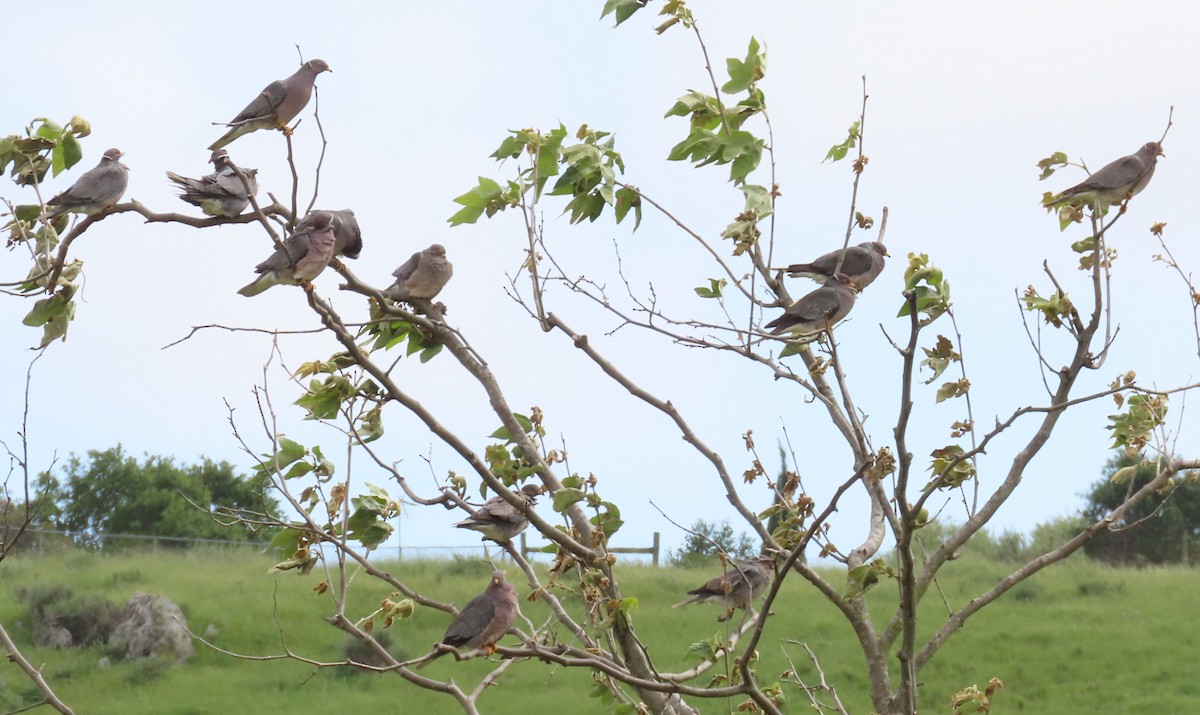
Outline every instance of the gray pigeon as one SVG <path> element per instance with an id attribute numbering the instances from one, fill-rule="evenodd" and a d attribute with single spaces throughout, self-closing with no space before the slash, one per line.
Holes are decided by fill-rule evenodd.
<path id="1" fill-rule="evenodd" d="M 886 259 L 889 255 L 885 246 L 879 242 L 865 242 L 855 246 L 849 247 L 844 250 L 845 255 L 840 272 L 848 276 L 860 292 L 877 278 L 883 269 Z M 788 265 L 786 269 L 791 277 L 803 277 L 815 280 L 823 284 L 833 275 L 840 255 L 844 252 L 840 249 L 821 256 L 810 263 Z"/>
<path id="2" fill-rule="evenodd" d="M 497 570 L 492 573 L 487 589 L 469 602 L 454 619 L 447 629 L 440 644 L 468 652 L 483 647 L 489 655 L 495 652 L 495 644 L 510 628 L 518 612 L 518 596 L 516 591 L 506 579 L 504 572 Z M 439 649 L 424 660 L 416 667 L 421 668 L 449 651 Z"/>
<path id="3" fill-rule="evenodd" d="M 332 71 L 324 60 L 314 59 L 304 63 L 293 75 L 285 79 L 274 81 L 266 87 L 236 116 L 228 124 L 230 129 L 208 148 L 215 151 L 227 145 L 242 135 L 261 129 L 278 128 L 288 131 L 285 126 L 300 113 L 310 100 L 315 80 L 321 72 Z"/>
<path id="4" fill-rule="evenodd" d="M 97 166 L 81 175 L 71 187 L 51 198 L 46 205 L 55 207 L 47 212 L 40 218 L 46 219 L 68 211 L 90 215 L 99 213 L 115 205 L 124 194 L 128 183 L 128 168 L 118 160 L 124 156 L 119 149 L 111 148 L 105 152 Z"/>
<path id="5" fill-rule="evenodd" d="M 528 522 L 526 515 L 501 497 L 497 496 L 489 500 L 467 518 L 453 525 L 457 527 L 478 531 L 486 538 L 502 544 L 507 543 L 526 529 Z M 541 488 L 534 484 L 525 484 L 520 491 L 530 506 L 536 504 L 536 499 L 541 493 Z"/>
<path id="6" fill-rule="evenodd" d="M 322 212 L 332 214 L 333 225 L 336 239 L 334 251 L 334 257 L 340 256 L 351 259 L 359 258 L 363 245 L 361 231 L 353 210 L 349 209 L 331 211 L 315 210 L 303 218 L 295 227 L 296 232 L 308 229 L 315 215 Z"/>
<path id="7" fill-rule="evenodd" d="M 165 172 L 170 180 L 181 187 L 181 199 L 200 208 L 206 215 L 218 217 L 236 217 L 249 205 L 249 197 L 257 194 L 256 169 L 240 169 L 247 180 L 245 185 L 232 166 L 227 153 L 223 148 L 212 152 L 210 160 L 216 170 L 212 173 L 200 179 L 191 179 L 169 171 Z M 248 184 L 250 191 L 246 190 Z"/>
<path id="8" fill-rule="evenodd" d="M 822 332 L 846 317 L 855 303 L 856 295 L 855 286 L 844 273 L 839 273 L 827 280 L 825 284 L 794 302 L 784 313 L 767 324 L 764 328 L 777 335 L 788 332 L 806 342 L 813 340 Z"/>
<path id="9" fill-rule="evenodd" d="M 759 556 L 728 567 L 724 573 L 711 579 L 700 587 L 689 591 L 690 598 L 673 605 L 672 609 L 687 605 L 703 603 L 715 603 L 728 609 L 718 620 L 723 621 L 728 620 L 735 608 L 747 609 L 752 602 L 758 597 L 770 582 L 775 560 L 769 556 Z"/>
<path id="10" fill-rule="evenodd" d="M 412 298 L 430 300 L 438 294 L 452 277 L 453 266 L 446 258 L 445 248 L 439 244 L 434 244 L 423 251 L 415 253 L 403 264 L 394 271 L 395 282 L 384 292 L 395 301 L 406 301 Z"/>
<path id="11" fill-rule="evenodd" d="M 275 285 L 285 284 L 295 285 L 303 281 L 311 281 L 323 271 L 332 258 L 336 241 L 332 216 L 329 212 L 315 212 L 309 227 L 302 231 L 295 232 L 285 241 L 283 249 L 278 249 L 264 261 L 256 266 L 255 271 L 261 275 L 253 282 L 240 289 L 238 293 L 248 297 L 256 295 Z"/>
<path id="12" fill-rule="evenodd" d="M 1147 186 L 1156 168 L 1157 157 L 1165 156 L 1159 142 L 1148 142 L 1135 154 L 1123 157 L 1104 166 L 1081 183 L 1069 188 L 1045 201 L 1043 205 L 1049 209 L 1065 204 L 1108 205 L 1119 203 L 1139 193 Z"/>

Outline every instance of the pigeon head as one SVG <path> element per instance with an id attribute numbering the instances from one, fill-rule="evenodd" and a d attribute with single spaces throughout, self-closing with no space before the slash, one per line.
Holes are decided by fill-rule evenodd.
<path id="1" fill-rule="evenodd" d="M 1165 154 L 1159 142 L 1149 142 L 1143 146 L 1142 151 L 1154 156 L 1158 156 L 1165 157 Z"/>
<path id="2" fill-rule="evenodd" d="M 124 156 L 123 152 L 116 148 L 110 148 L 103 153 L 103 158 L 112 161 L 117 161 Z"/>
<path id="3" fill-rule="evenodd" d="M 328 71 L 328 72 L 332 72 L 332 70 L 326 62 L 320 59 L 314 59 L 305 63 L 304 67 L 311 71 L 315 75 Z"/>
<path id="4" fill-rule="evenodd" d="M 213 151 L 208 162 L 218 166 L 228 161 L 228 154 L 226 150 L 222 149 Z"/>
<path id="5" fill-rule="evenodd" d="M 860 244 L 860 246 L 886 257 L 891 257 L 883 243 L 877 241 L 875 242 L 868 242 Z"/>
<path id="6" fill-rule="evenodd" d="M 331 226 L 333 219 L 332 213 L 324 211 L 320 211 L 310 214 L 311 218 L 307 221 L 310 228 L 318 231 Z"/>
<path id="7" fill-rule="evenodd" d="M 527 484 L 522 487 L 520 491 L 532 502 L 543 492 L 540 486 L 535 484 Z"/>
<path id="8" fill-rule="evenodd" d="M 433 244 L 427 249 L 428 253 L 438 256 L 444 257 L 446 255 L 446 251 L 444 247 L 440 244 Z"/>

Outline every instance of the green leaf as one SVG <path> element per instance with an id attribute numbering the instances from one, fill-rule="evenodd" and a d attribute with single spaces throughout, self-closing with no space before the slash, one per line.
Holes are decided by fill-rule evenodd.
<path id="1" fill-rule="evenodd" d="M 313 465 L 305 461 L 294 462 L 283 476 L 284 479 L 290 479 L 306 475 L 312 472 L 314 468 Z"/>
<path id="2" fill-rule="evenodd" d="M 44 117 L 35 119 L 34 123 L 40 123 L 33 136 L 52 142 L 57 143 L 58 140 L 62 133 L 62 127 L 56 123 Z"/>
<path id="3" fill-rule="evenodd" d="M 274 550 L 278 550 L 286 554 L 290 554 L 296 551 L 299 545 L 304 532 L 298 528 L 291 528 L 302 526 L 299 522 L 294 524 L 280 528 L 272 538 L 269 544 L 269 549 Z"/>
<path id="4" fill-rule="evenodd" d="M 1066 154 L 1062 152 L 1056 152 L 1049 157 L 1042 159 L 1037 163 L 1037 167 L 1042 170 L 1039 180 L 1044 180 L 1052 175 L 1055 171 L 1068 163 L 1068 158 Z"/>
<path id="5" fill-rule="evenodd" d="M 563 488 L 553 493 L 553 510 L 559 513 L 563 513 L 572 505 L 584 499 L 585 495 L 581 490 L 572 488 Z"/>
<path id="6" fill-rule="evenodd" d="M 640 193 L 631 187 L 626 186 L 617 190 L 615 195 L 616 201 L 614 206 L 616 219 L 617 224 L 621 223 L 630 210 L 633 209 L 635 217 L 634 232 L 640 226 L 640 222 L 642 218 L 642 205 Z"/>
<path id="7" fill-rule="evenodd" d="M 949 445 L 943 448 L 936 449 L 931 452 L 932 460 L 929 468 L 935 476 L 924 486 L 924 492 L 936 488 L 948 488 L 957 487 L 975 474 L 974 466 L 969 459 L 960 459 L 964 452 L 961 446 L 955 445 Z"/>
<path id="8" fill-rule="evenodd" d="M 1168 409 L 1168 400 L 1166 395 L 1135 394 L 1126 399 L 1124 412 L 1108 416 L 1111 423 L 1106 428 L 1113 432 L 1114 448 L 1123 447 L 1131 454 L 1139 451 L 1147 445 L 1154 430 L 1164 422 Z"/>
<path id="9" fill-rule="evenodd" d="M 927 254 L 909 254 L 909 264 L 905 272 L 906 291 L 914 294 L 917 312 L 927 314 L 921 321 L 922 327 L 931 323 L 951 308 L 949 282 L 945 280 L 940 269 L 930 263 Z M 898 312 L 898 317 L 908 316 L 911 312 L 910 303 L 906 299 Z"/>
<path id="10" fill-rule="evenodd" d="M 1067 295 L 1056 290 L 1054 294 L 1048 298 L 1042 298 L 1032 286 L 1028 286 L 1021 298 L 1026 310 L 1032 312 L 1036 311 L 1041 312 L 1046 322 L 1054 327 L 1061 328 L 1065 319 L 1069 319 L 1074 310 L 1073 304 Z"/>
<path id="11" fill-rule="evenodd" d="M 792 356 L 800 353 L 803 346 L 801 343 L 795 342 L 790 342 L 780 351 L 779 357 L 781 358 Z"/>
<path id="12" fill-rule="evenodd" d="M 850 599 L 855 598 L 861 595 L 878 583 L 879 579 L 878 573 L 869 565 L 862 565 L 851 569 L 848 573 L 848 586 L 843 596 L 844 599 Z"/>
<path id="13" fill-rule="evenodd" d="M 60 146 L 63 152 L 63 161 L 65 168 L 69 169 L 81 160 L 83 155 L 82 148 L 74 134 L 68 133 L 62 137 Z"/>
<path id="14" fill-rule="evenodd" d="M 628 19 L 636 12 L 645 6 L 647 0 L 606 0 L 602 13 L 601 19 L 614 12 L 616 21 L 614 26 L 618 26 Z"/>
<path id="15" fill-rule="evenodd" d="M 765 75 L 766 58 L 765 53 L 760 53 L 760 46 L 756 39 L 751 37 L 745 61 L 734 58 L 727 59 L 727 70 L 731 79 L 721 87 L 722 91 L 731 95 L 749 89 Z"/>
<path id="16" fill-rule="evenodd" d="M 286 437 L 279 437 L 279 448 L 271 462 L 281 468 L 282 468 L 304 457 L 307 452 L 306 448 L 298 443 Z"/>
<path id="17" fill-rule="evenodd" d="M 62 143 L 58 143 L 52 150 L 51 155 L 51 160 L 52 176 L 57 177 L 65 168 L 65 156 Z"/>
<path id="18" fill-rule="evenodd" d="M 24 325 L 35 327 L 41 326 L 54 319 L 65 315 L 68 303 L 60 298 L 59 294 L 36 301 L 32 309 L 22 321 Z"/>
<path id="19" fill-rule="evenodd" d="M 709 278 L 710 284 L 708 287 L 701 286 L 693 289 L 701 298 L 720 298 L 722 295 L 722 290 L 727 284 L 726 279 L 715 279 Z"/>
<path id="20" fill-rule="evenodd" d="M 740 188 L 744 195 L 745 199 L 745 204 L 744 211 L 751 212 L 760 220 L 767 217 L 773 213 L 772 200 L 771 194 L 767 188 L 760 185 L 755 185 L 743 184 Z"/>
<path id="21" fill-rule="evenodd" d="M 845 158 L 851 148 L 855 147 L 860 134 L 860 121 L 855 121 L 848 131 L 848 136 L 846 140 L 839 144 L 833 145 L 827 154 L 823 162 L 836 162 Z"/>
<path id="22" fill-rule="evenodd" d="M 951 341 L 943 335 L 939 335 L 934 348 L 922 348 L 926 355 L 926 359 L 921 361 L 921 366 L 926 367 L 933 371 L 933 375 L 924 384 L 930 384 L 939 377 L 952 362 L 961 362 L 961 356 L 954 350 Z"/>
<path id="23" fill-rule="evenodd" d="M 944 383 L 938 390 L 936 396 L 936 402 L 939 403 L 947 399 L 963 396 L 968 393 L 970 385 L 969 380 L 964 378 L 957 381 Z"/>
<path id="24" fill-rule="evenodd" d="M 527 132 L 523 131 L 510 130 L 510 135 L 503 140 L 499 148 L 489 156 L 498 160 L 514 158 L 518 157 L 526 148 L 529 145 L 530 137 Z"/>
<path id="25" fill-rule="evenodd" d="M 477 186 L 453 200 L 464 207 L 447 220 L 453 227 L 465 223 L 475 223 L 495 200 L 502 195 L 502 187 L 495 181 L 486 177 L 479 176 Z"/>
<path id="26" fill-rule="evenodd" d="M 560 173 L 559 164 L 563 154 L 561 145 L 567 134 L 565 127 L 561 123 L 559 128 L 550 132 L 537 150 L 535 169 L 536 169 L 536 196 L 540 197 L 547 179 Z"/>

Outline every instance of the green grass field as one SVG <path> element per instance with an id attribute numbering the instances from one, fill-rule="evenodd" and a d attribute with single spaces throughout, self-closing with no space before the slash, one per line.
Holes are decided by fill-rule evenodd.
<path id="1" fill-rule="evenodd" d="M 165 595 L 182 606 L 195 633 L 214 625 L 217 646 L 256 657 L 291 651 L 317 660 L 340 661 L 348 638 L 322 620 L 333 611 L 331 599 L 312 592 L 320 576 L 265 575 L 271 560 L 244 550 L 135 552 L 102 556 L 78 552 L 13 556 L 0 565 L 0 617 L 31 661 L 41 665 L 60 696 L 82 715 L 144 715 L 231 713 L 282 714 L 368 711 L 441 712 L 458 711 L 453 700 L 415 688 L 395 676 L 314 668 L 294 661 L 253 662 L 234 659 L 198 644 L 195 656 L 183 666 L 165 667 L 153 661 L 118 662 L 101 669 L 101 649 L 58 651 L 32 647 L 16 588 L 38 584 L 66 584 L 77 592 L 102 594 L 119 603 L 138 590 Z M 1184 713 L 1200 711 L 1200 680 L 1194 658 L 1200 645 L 1200 628 L 1191 617 L 1200 587 L 1200 570 L 1113 570 L 1080 560 L 1048 570 L 971 619 L 922 672 L 922 712 L 949 712 L 949 697 L 960 688 L 998 677 L 1006 684 L 994 703 L 992 713 Z M 781 644 L 786 639 L 805 641 L 817 652 L 828 677 L 852 713 L 870 713 L 861 657 L 840 614 L 796 579 L 776 603 L 774 625 L 760 647 L 759 678 L 769 682 L 786 669 L 785 646 L 806 679 L 814 674 L 799 648 Z M 668 607 L 710 575 L 704 571 L 628 566 L 619 570 L 625 595 L 640 598 L 634 617 L 640 634 L 662 671 L 685 667 L 687 646 L 721 631 L 716 606 Z M 525 661 L 517 664 L 480 701 L 483 713 L 608 712 L 599 701 L 587 698 L 589 675 Z M 386 568 L 421 590 L 461 605 L 484 587 L 490 567 L 473 561 L 392 563 Z M 968 557 L 950 564 L 940 584 L 950 605 L 957 607 L 1004 575 L 1006 567 Z M 450 617 L 440 612 L 422 609 L 392 628 L 393 651 L 405 658 L 425 652 L 443 633 Z M 423 672 L 471 687 L 488 671 L 486 663 L 456 663 L 446 657 Z M 13 665 L 0 668 L 0 706 L 33 696 L 32 687 Z M 360 574 L 355 584 L 351 616 L 368 613 L 389 590 Z M 922 605 L 923 633 L 929 634 L 946 608 L 932 590 Z M 871 595 L 877 619 L 884 619 L 895 597 L 884 582 Z M 811 712 L 803 695 L 786 685 L 789 712 Z M 522 612 L 539 624 L 547 609 L 526 601 Z M 725 702 L 700 704 L 705 712 L 727 711 Z M 523 594 L 528 591 L 511 565 L 507 571 Z"/>

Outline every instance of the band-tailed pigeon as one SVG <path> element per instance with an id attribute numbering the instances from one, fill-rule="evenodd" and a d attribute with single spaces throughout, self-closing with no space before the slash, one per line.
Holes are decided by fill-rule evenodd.
<path id="1" fill-rule="evenodd" d="M 284 284 L 294 285 L 304 281 L 311 281 L 324 270 L 332 258 L 336 241 L 332 216 L 329 212 L 313 212 L 311 224 L 303 231 L 297 231 L 284 241 L 284 247 L 277 250 L 254 269 L 260 275 L 258 279 L 240 289 L 238 293 L 248 297 L 256 295 L 275 285 Z"/>
<path id="2" fill-rule="evenodd" d="M 503 571 L 495 570 L 492 575 L 487 589 L 469 602 L 452 621 L 439 644 L 467 652 L 483 647 L 489 655 L 495 652 L 495 644 L 510 628 L 518 612 L 518 594 L 507 580 Z M 439 648 L 416 667 L 422 668 L 448 651 Z"/>
<path id="3" fill-rule="evenodd" d="M 286 125 L 300 113 L 310 100 L 315 80 L 321 72 L 332 71 L 324 60 L 314 59 L 304 63 L 293 75 L 285 79 L 272 82 L 266 87 L 236 116 L 228 124 L 229 130 L 208 148 L 215 151 L 227 145 L 242 135 L 261 129 L 278 128 L 287 131 Z"/>
<path id="4" fill-rule="evenodd" d="M 827 280 L 825 284 L 794 302 L 784 313 L 767 324 L 764 328 L 777 335 L 788 332 L 805 342 L 815 339 L 820 333 L 846 317 L 855 303 L 856 295 L 855 286 L 844 273 L 839 273 Z"/>
<path id="5" fill-rule="evenodd" d="M 735 608 L 747 609 L 770 582 L 774 566 L 774 558 L 765 555 L 752 558 L 727 567 L 724 573 L 707 581 L 703 586 L 689 591 L 690 598 L 673 605 L 672 609 L 687 605 L 703 603 L 713 603 L 726 607 L 726 612 L 717 619 L 723 621 L 728 620 Z"/>
<path id="6" fill-rule="evenodd" d="M 212 152 L 210 162 L 214 164 L 215 172 L 199 179 L 191 179 L 170 171 L 166 172 L 168 178 L 182 189 L 181 199 L 200 208 L 206 215 L 218 217 L 234 217 L 240 214 L 249 203 L 249 197 L 257 194 L 256 169 L 240 169 L 246 178 L 245 185 L 235 171 L 225 150 L 219 149 Z"/>
<path id="7" fill-rule="evenodd" d="M 112 148 L 104 152 L 98 165 L 80 176 L 72 186 L 48 200 L 46 205 L 54 207 L 40 217 L 46 219 L 65 212 L 80 213 L 93 216 L 115 205 L 124 194 L 128 183 L 128 168 L 118 160 L 124 156 L 120 149 Z"/>
<path id="8" fill-rule="evenodd" d="M 449 281 L 453 272 L 453 265 L 447 260 L 445 248 L 439 244 L 434 244 L 423 251 L 415 253 L 403 264 L 392 273 L 396 280 L 385 292 L 391 299 L 399 301 L 413 298 L 429 300 L 435 297 Z"/>
<path id="9" fill-rule="evenodd" d="M 306 230 L 310 226 L 314 216 L 322 212 L 332 214 L 333 227 L 336 239 L 334 251 L 334 257 L 340 256 L 351 259 L 358 259 L 360 255 L 363 245 L 361 230 L 352 209 L 344 209 L 342 210 L 315 210 L 303 218 L 296 226 L 295 231 Z"/>
<path id="10" fill-rule="evenodd" d="M 840 272 L 848 276 L 860 292 L 875 280 L 884 268 L 885 260 L 889 255 L 885 246 L 879 242 L 866 242 L 845 249 Z M 785 269 L 791 277 L 803 277 L 824 283 L 834 274 L 842 248 L 823 255 L 809 263 L 791 264 Z"/>
<path id="11" fill-rule="evenodd" d="M 527 516 L 500 496 L 496 496 L 489 500 L 480 508 L 471 514 L 468 518 L 454 524 L 455 527 L 478 531 L 486 538 L 502 544 L 508 542 L 525 530 L 528 525 Z M 523 495 L 530 506 L 536 505 L 536 499 L 541 493 L 541 487 L 535 484 L 525 484 L 518 493 Z"/>
<path id="12" fill-rule="evenodd" d="M 1043 205 L 1049 209 L 1065 204 L 1108 205 L 1119 203 L 1141 192 L 1153 177 L 1158 156 L 1166 156 L 1158 142 L 1148 142 L 1136 153 L 1113 161 L 1092 174 L 1084 181 L 1048 199 Z"/>

